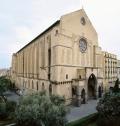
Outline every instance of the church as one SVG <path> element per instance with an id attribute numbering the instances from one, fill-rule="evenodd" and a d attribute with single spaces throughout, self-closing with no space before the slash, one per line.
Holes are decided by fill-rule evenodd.
<path id="1" fill-rule="evenodd" d="M 85 9 L 80 9 L 80 10 L 70 13 L 64 15 L 57 21 L 48 28 L 29 43 L 17 52 L 13 54 L 12 61 L 12 66 L 11 68 L 12 74 L 11 78 L 17 87 L 24 92 L 24 94 L 45 90 L 49 95 L 54 94 L 64 96 L 66 100 L 66 104 L 71 104 L 71 103 L 80 105 L 83 101 L 83 99 L 89 100 L 90 99 L 95 99 L 101 96 L 103 91 L 109 89 L 109 82 L 105 79 L 106 68 L 105 64 L 106 64 L 105 56 L 106 56 L 99 45 L 98 39 L 98 35 L 96 31 L 84 10 Z M 111 69 L 111 81 L 114 82 L 117 78 L 116 73 L 116 65 L 117 59 L 115 55 L 111 58 L 114 60 L 114 64 Z M 113 63 L 112 61 L 109 63 Z M 112 71 L 114 68 L 114 72 Z"/>

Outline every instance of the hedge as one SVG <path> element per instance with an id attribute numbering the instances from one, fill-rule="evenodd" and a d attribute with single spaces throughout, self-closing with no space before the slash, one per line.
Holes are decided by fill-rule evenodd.
<path id="1" fill-rule="evenodd" d="M 98 113 L 93 113 L 95 114 L 92 114 L 81 119 L 68 123 L 66 126 L 87 126 L 87 125 L 96 121 L 98 117 Z"/>

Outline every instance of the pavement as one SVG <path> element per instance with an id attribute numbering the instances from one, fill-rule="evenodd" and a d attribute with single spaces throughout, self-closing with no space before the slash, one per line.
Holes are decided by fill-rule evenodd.
<path id="1" fill-rule="evenodd" d="M 97 104 L 98 101 L 96 100 L 89 100 L 86 104 L 82 104 L 80 107 L 70 106 L 70 113 L 67 114 L 67 118 L 68 122 L 70 122 L 80 119 L 89 115 L 97 112 L 96 108 Z"/>
<path id="2" fill-rule="evenodd" d="M 7 98 L 7 100 L 12 101 L 14 101 L 18 103 L 19 101 L 20 96 L 16 94 L 17 93 L 10 91 L 5 92 L 4 94 Z"/>

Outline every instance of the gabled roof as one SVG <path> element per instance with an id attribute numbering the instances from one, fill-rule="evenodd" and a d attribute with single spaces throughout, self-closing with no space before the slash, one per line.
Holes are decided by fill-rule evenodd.
<path id="1" fill-rule="evenodd" d="M 22 48 L 16 53 L 18 53 L 28 46 L 29 45 L 31 44 L 37 39 L 47 32 L 55 26 L 59 24 L 60 22 L 60 20 L 58 20 L 54 23 L 44 31 L 30 42 Z"/>

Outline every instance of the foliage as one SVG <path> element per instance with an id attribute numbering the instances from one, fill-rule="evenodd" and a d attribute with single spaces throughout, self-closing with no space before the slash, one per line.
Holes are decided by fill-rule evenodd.
<path id="1" fill-rule="evenodd" d="M 98 121 L 98 125 L 103 126 L 117 126 L 120 122 L 120 117 L 119 119 L 120 115 L 120 93 L 106 93 L 103 97 L 99 102 L 97 106 L 97 110 L 98 110 L 100 116 Z"/>
<path id="2" fill-rule="evenodd" d="M 115 83 L 115 86 L 113 88 L 113 92 L 116 93 L 120 92 L 119 85 L 119 79 L 117 79 Z"/>
<path id="3" fill-rule="evenodd" d="M 64 126 L 66 121 L 65 116 L 66 116 L 66 112 L 64 99 L 58 96 L 53 95 L 49 96 L 45 93 L 41 92 L 43 93 L 37 93 L 29 95 L 22 97 L 20 101 L 20 105 L 17 107 L 16 112 L 16 121 L 18 125 L 27 126 L 60 126 Z"/>
<path id="4" fill-rule="evenodd" d="M 11 82 L 11 81 L 4 76 L 0 77 L 0 96 L 3 96 L 3 94 L 6 90 L 7 92 L 7 88 L 8 89 Z"/>
<path id="5" fill-rule="evenodd" d="M 52 102 L 56 105 L 64 104 L 65 103 L 65 99 L 66 98 L 62 97 L 56 95 L 52 95 L 50 98 L 51 102 Z"/>
<path id="6" fill-rule="evenodd" d="M 1 102 L 3 103 L 0 103 L 0 119 L 3 119 L 7 117 L 6 107 L 6 103 L 5 102 Z"/>
<path id="7" fill-rule="evenodd" d="M 6 105 L 7 112 L 12 113 L 10 112 L 15 112 L 15 111 L 17 104 L 15 101 L 8 101 L 7 100 Z"/>
<path id="8" fill-rule="evenodd" d="M 5 102 L 5 100 L 1 95 L 0 98 L 0 103 Z"/>
<path id="9" fill-rule="evenodd" d="M 88 116 L 78 120 L 68 123 L 66 126 L 87 126 L 92 123 L 96 121 L 98 117 L 98 113 L 94 113 L 96 114 L 92 114 Z"/>
<path id="10" fill-rule="evenodd" d="M 9 117 L 7 116 L 12 116 L 14 114 L 16 106 L 16 102 L 12 101 L 9 101 L 5 102 L 1 102 L 0 105 L 0 118 L 3 119 Z"/>

